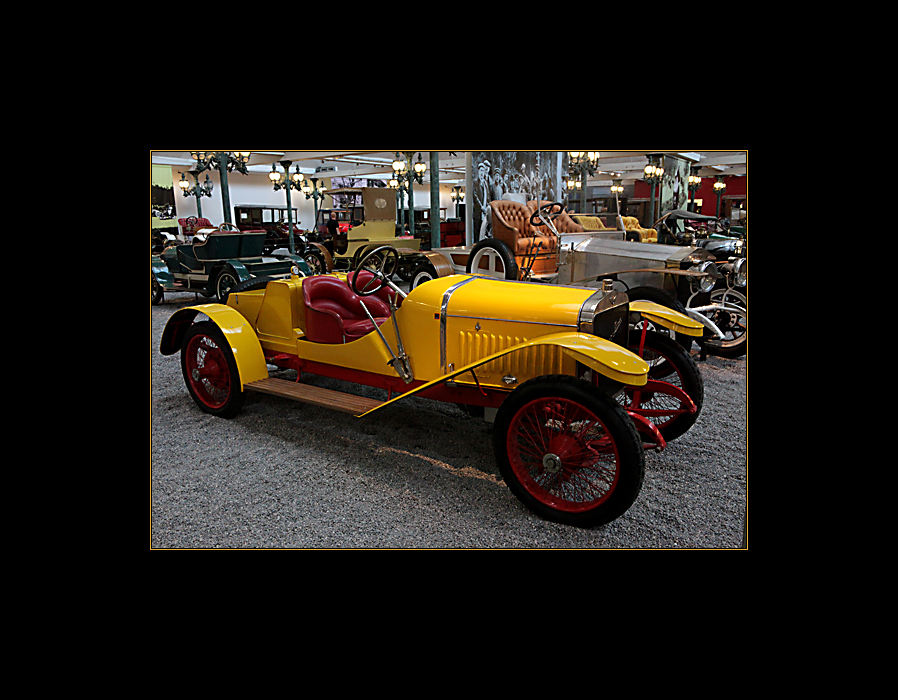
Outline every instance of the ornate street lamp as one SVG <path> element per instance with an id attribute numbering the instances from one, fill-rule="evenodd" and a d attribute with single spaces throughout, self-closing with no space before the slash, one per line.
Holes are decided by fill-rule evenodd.
<path id="1" fill-rule="evenodd" d="M 227 173 L 236 170 L 244 175 L 248 174 L 246 167 L 252 153 L 248 151 L 190 151 L 190 155 L 196 162 L 196 171 L 200 173 L 214 167 L 219 169 L 222 192 L 223 216 L 225 222 L 231 223 L 231 210 L 227 180 Z"/>
<path id="2" fill-rule="evenodd" d="M 392 164 L 394 174 L 388 185 L 398 190 L 397 207 L 403 212 L 400 217 L 401 230 L 404 230 L 404 208 L 399 203 L 403 193 L 408 193 L 409 211 L 409 233 L 414 237 L 414 196 L 412 182 L 424 184 L 424 175 L 427 169 L 427 165 L 422 159 L 421 153 L 418 153 L 418 160 L 410 170 L 409 166 L 415 151 L 405 151 L 396 153 L 396 158 Z M 401 154 L 405 156 L 405 160 L 401 160 Z"/>
<path id="3" fill-rule="evenodd" d="M 721 197 L 726 190 L 726 186 L 723 175 L 718 175 L 716 181 L 713 186 L 714 191 L 717 196 L 717 200 L 716 217 L 719 218 L 720 216 L 720 211 Z"/>
<path id="4" fill-rule="evenodd" d="M 195 196 L 197 205 L 197 216 L 202 218 L 201 201 L 201 197 L 206 196 L 211 197 L 213 189 L 213 184 L 210 180 L 207 172 L 205 182 L 200 184 L 198 179 L 199 171 L 195 170 L 188 171 L 194 177 L 195 185 L 191 187 L 183 172 L 181 172 L 181 179 L 178 183 L 184 197 Z"/>
<path id="5" fill-rule="evenodd" d="M 459 204 L 463 202 L 465 197 L 465 192 L 461 185 L 457 185 L 452 188 L 452 191 L 450 196 L 452 201 L 456 203 L 456 219 L 460 218 L 459 215 Z"/>
<path id="6" fill-rule="evenodd" d="M 586 206 L 588 190 L 588 177 L 595 174 L 598 170 L 600 152 L 596 151 L 585 152 L 573 151 L 568 151 L 569 165 L 568 171 L 570 176 L 567 182 L 567 188 L 570 190 L 578 189 L 583 191 L 582 213 L 586 213 Z M 571 183 L 576 180 L 576 184 Z"/>
<path id="7" fill-rule="evenodd" d="M 272 163 L 272 169 L 269 174 L 269 178 L 273 185 L 273 190 L 285 189 L 287 210 L 288 238 L 288 249 L 291 254 L 295 253 L 293 230 L 292 207 L 290 191 L 292 189 L 303 191 L 303 176 L 300 172 L 298 163 L 296 167 L 294 174 L 290 177 L 289 168 L 293 161 L 283 160 L 278 162 L 284 169 L 284 176 L 277 172 L 276 164 Z"/>
<path id="8" fill-rule="evenodd" d="M 647 155 L 648 163 L 644 169 L 644 180 L 651 187 L 650 206 L 650 216 L 646 226 L 652 226 L 656 219 L 655 212 L 655 186 L 661 184 L 664 172 L 663 165 L 663 155 Z M 658 199 L 660 203 L 661 195 L 659 191 Z"/>
<path id="9" fill-rule="evenodd" d="M 318 229 L 318 200 L 321 199 L 322 203 L 327 189 L 325 185 L 318 185 L 319 178 L 313 177 L 303 182 L 300 188 L 305 195 L 306 199 L 313 199 L 315 222 L 313 229 L 316 233 Z"/>
<path id="10" fill-rule="evenodd" d="M 695 193 L 701 185 L 701 178 L 699 175 L 699 168 L 695 167 L 691 167 L 691 173 L 688 179 L 688 185 L 691 196 L 691 211 L 696 211 L 695 200 Z"/>

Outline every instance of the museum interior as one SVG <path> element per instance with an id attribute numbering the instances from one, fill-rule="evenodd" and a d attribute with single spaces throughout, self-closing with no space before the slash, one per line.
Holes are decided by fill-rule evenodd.
<path id="1" fill-rule="evenodd" d="M 474 201 L 478 209 L 506 193 L 531 192 L 534 178 L 540 178 L 544 198 L 565 202 L 569 209 L 585 214 L 615 210 L 615 188 L 619 188 L 621 215 L 636 217 L 643 228 L 652 228 L 652 203 L 657 218 L 660 210 L 683 209 L 724 217 L 734 222 L 747 217 L 746 151 L 668 152 L 585 152 L 578 158 L 571 158 L 571 152 L 450 152 L 318 151 L 250 152 L 244 170 L 225 172 L 228 189 L 223 200 L 221 169 L 192 157 L 204 152 L 152 151 L 153 206 L 169 206 L 176 219 L 203 215 L 216 226 L 226 221 L 241 225 L 232 208 L 240 205 L 271 206 L 271 215 L 286 214 L 285 166 L 293 179 L 300 172 L 305 190 L 291 190 L 294 221 L 302 230 L 312 230 L 317 209 L 338 206 L 345 197 L 334 200 L 325 193 L 338 188 L 367 186 L 369 180 L 377 186 L 402 186 L 399 201 L 407 216 L 410 202 L 418 221 L 429 220 L 434 198 L 442 220 L 465 218 L 467 203 Z M 153 217 L 152 229 L 176 229 L 177 221 Z M 412 177 L 399 183 L 392 163 L 398 161 Z M 276 191 L 270 178 L 273 169 L 278 173 L 281 185 Z M 664 168 L 665 175 L 654 175 L 654 170 Z M 653 174 L 647 178 L 647 167 L 653 167 Z M 423 178 L 415 178 L 421 169 Z"/>
<path id="2" fill-rule="evenodd" d="M 747 549 L 747 151 L 151 151 L 151 549 L 549 549 Z"/>

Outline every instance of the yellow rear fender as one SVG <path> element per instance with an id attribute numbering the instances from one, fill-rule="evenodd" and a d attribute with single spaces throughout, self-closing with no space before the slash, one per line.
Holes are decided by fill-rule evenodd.
<path id="1" fill-rule="evenodd" d="M 471 371 L 483 365 L 509 354 L 540 345 L 554 345 L 577 361 L 618 382 L 629 385 L 642 386 L 646 384 L 649 367 L 645 361 L 628 350 L 596 336 L 574 332 L 562 332 L 542 336 L 484 357 L 475 362 L 454 370 L 384 403 L 359 417 L 365 416 L 388 405 Z"/>
<path id="2" fill-rule="evenodd" d="M 638 312 L 652 322 L 679 333 L 699 337 L 703 336 L 703 324 L 683 314 L 653 302 L 641 301 L 630 301 L 629 306 L 630 312 Z"/>
<path id="3" fill-rule="evenodd" d="M 207 315 L 219 328 L 228 342 L 235 359 L 240 376 L 241 385 L 269 377 L 262 347 L 254 330 L 247 320 L 233 308 L 219 304 L 207 304 L 182 309 L 175 313 L 168 321 L 162 335 L 159 352 L 164 355 L 171 355 L 180 351 L 185 334 L 199 313 Z"/>

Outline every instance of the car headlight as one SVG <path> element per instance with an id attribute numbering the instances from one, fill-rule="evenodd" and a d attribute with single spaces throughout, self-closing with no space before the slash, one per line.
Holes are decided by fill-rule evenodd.
<path id="1" fill-rule="evenodd" d="M 696 272 L 706 273 L 706 276 L 692 278 L 691 283 L 695 290 L 707 293 L 713 289 L 719 276 L 715 263 L 711 261 L 706 261 L 688 269 L 691 271 Z"/>
<path id="2" fill-rule="evenodd" d="M 735 279 L 734 281 L 736 286 L 747 286 L 747 258 L 742 258 L 737 260 L 734 266 Z"/>

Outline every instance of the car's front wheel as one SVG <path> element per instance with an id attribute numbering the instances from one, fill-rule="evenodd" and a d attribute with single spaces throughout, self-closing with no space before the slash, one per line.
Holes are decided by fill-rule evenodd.
<path id="1" fill-rule="evenodd" d="M 194 324 L 186 332 L 181 351 L 181 366 L 185 382 L 192 397 L 198 406 L 205 412 L 222 417 L 233 417 L 241 410 L 244 400 L 244 396 L 234 355 L 222 332 L 215 323 L 208 321 Z"/>
<path id="2" fill-rule="evenodd" d="M 623 409 L 614 399 L 582 380 L 565 375 L 551 375 L 533 379 L 523 384 L 504 401 L 497 414 L 493 434 L 494 451 L 500 471 L 507 485 L 526 506 L 546 519 L 583 527 L 590 527 L 610 522 L 626 512 L 638 496 L 644 479 L 644 458 L 643 445 L 633 424 Z"/>

